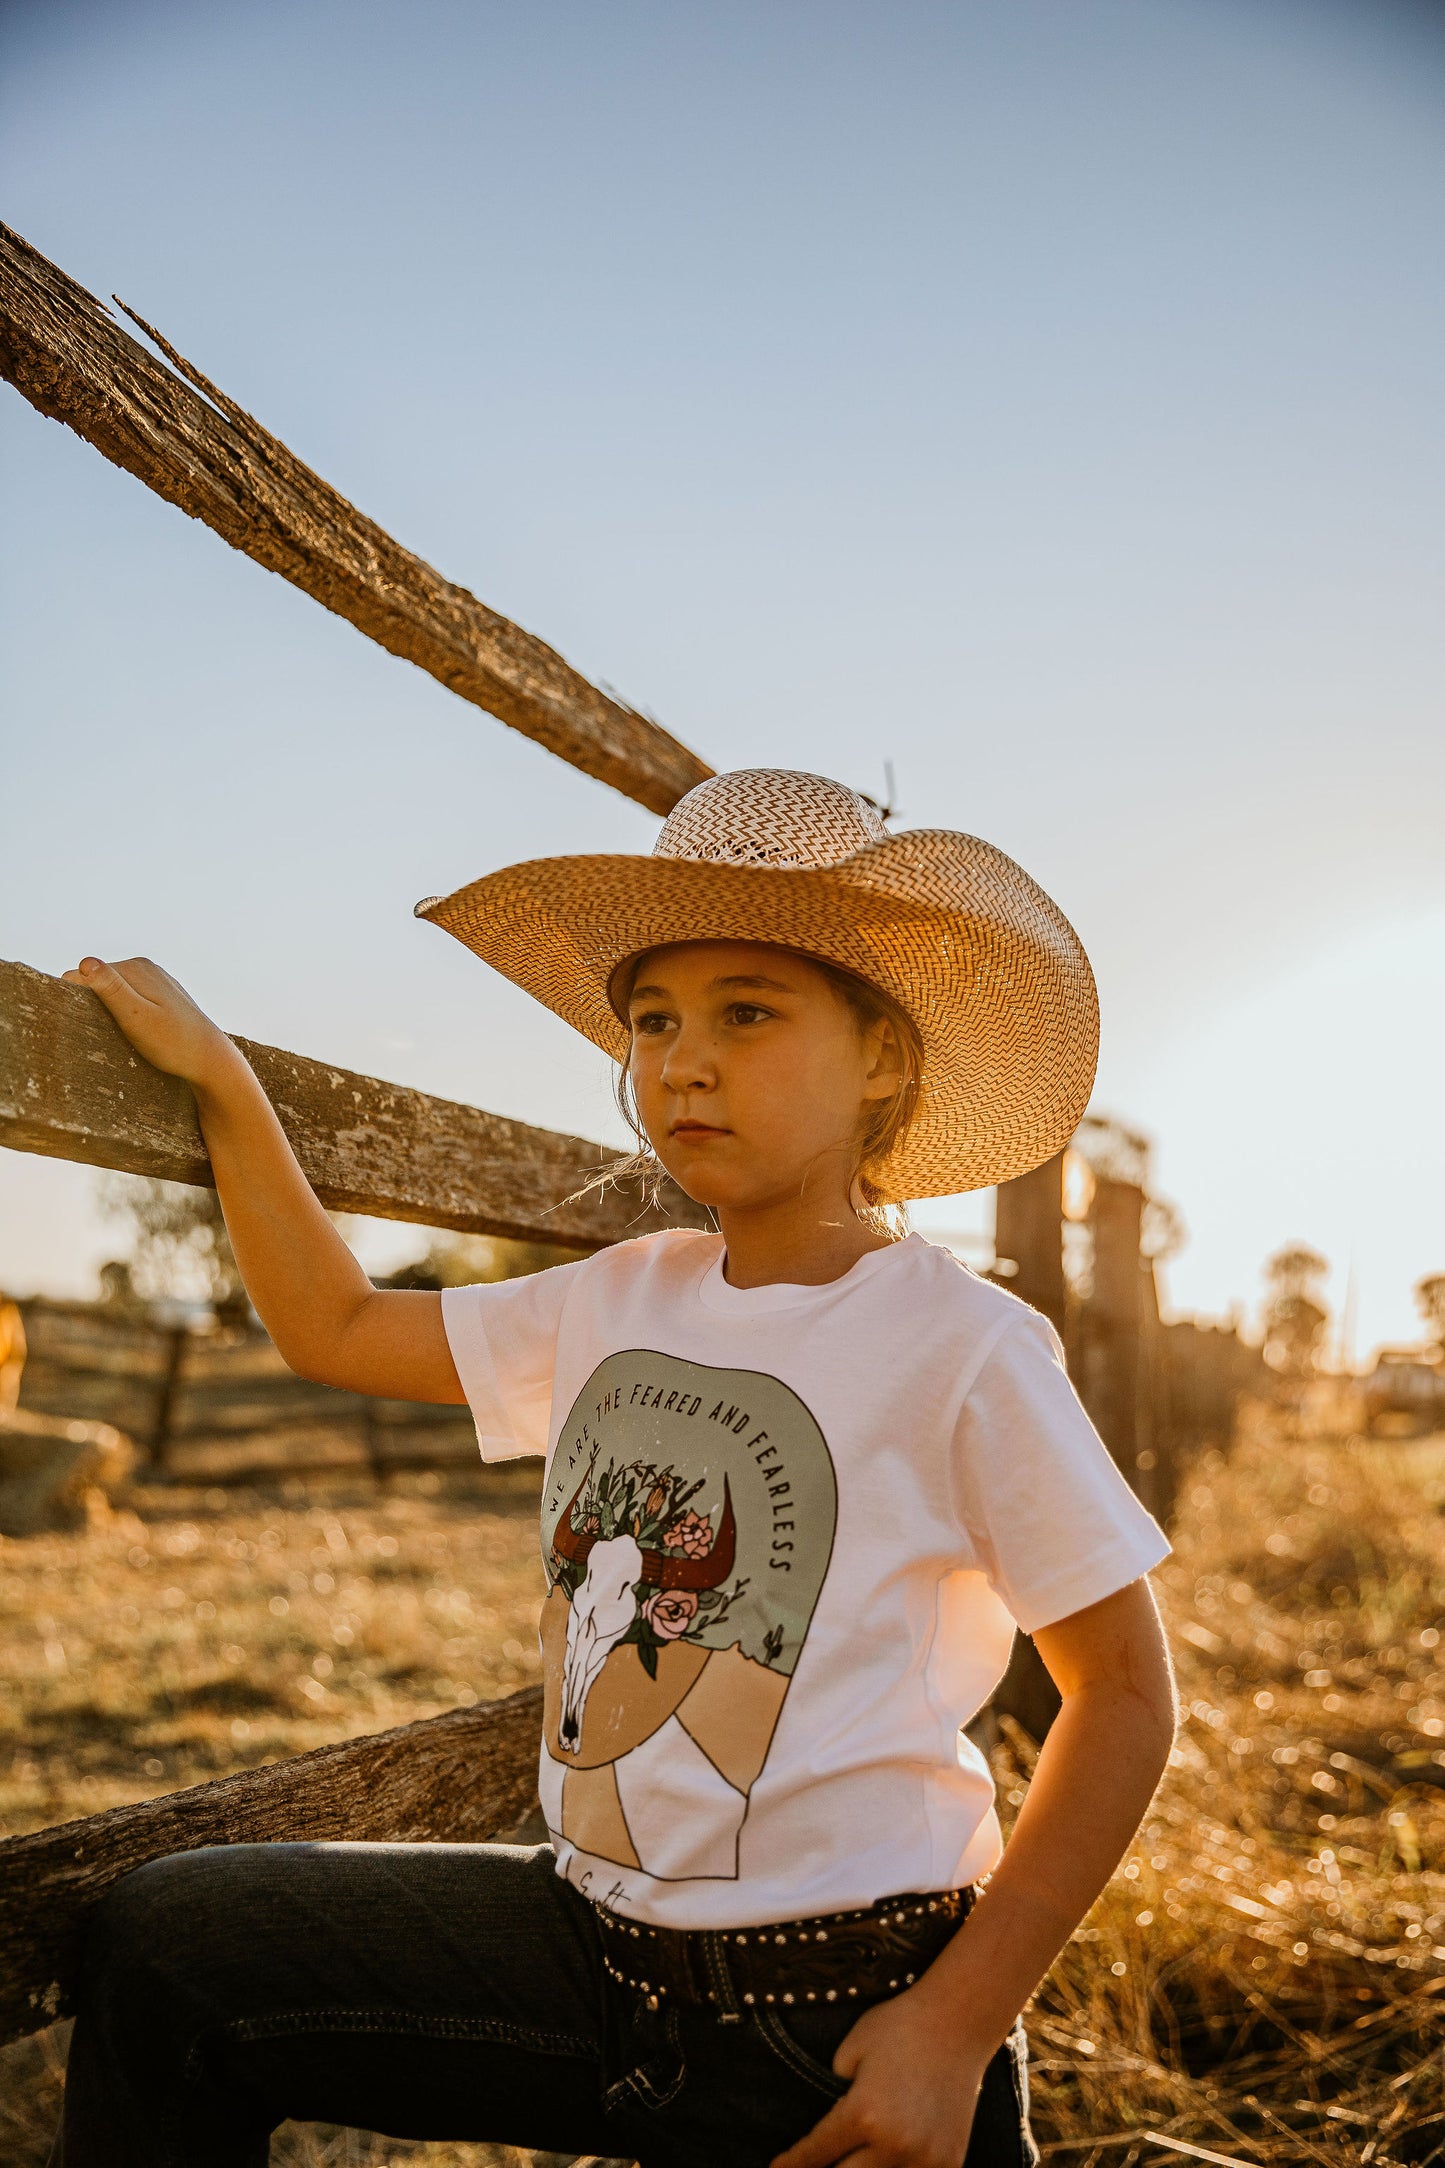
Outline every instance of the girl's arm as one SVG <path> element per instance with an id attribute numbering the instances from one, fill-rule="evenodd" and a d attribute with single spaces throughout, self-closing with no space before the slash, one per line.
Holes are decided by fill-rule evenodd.
<path id="1" fill-rule="evenodd" d="M 867 2011 L 839 2047 L 833 2066 L 851 2089 L 808 2135 L 773 2162 L 773 2168 L 826 2168 L 846 2160 L 849 2168 L 955 2168 L 964 2157 L 982 2074 L 1045 1973 L 1112 1875 L 1146 1811 L 1166 1764 L 1174 1733 L 1175 1705 L 1168 1657 L 1150 1587 L 1142 1580 L 1034 1636 L 1063 1699 L 1002 1860 L 962 1927 L 915 1987 Z"/>
<path id="2" fill-rule="evenodd" d="M 328 1219 L 303 1175 L 274 1111 L 242 1054 L 169 975 L 144 958 L 113 966 L 88 957 L 65 978 L 96 993 L 142 1058 L 190 1084 L 234 1252 L 250 1299 L 289 1367 L 318 1382 L 376 1396 L 457 1404 L 465 1400 L 444 1332 L 438 1294 L 376 1290 Z"/>

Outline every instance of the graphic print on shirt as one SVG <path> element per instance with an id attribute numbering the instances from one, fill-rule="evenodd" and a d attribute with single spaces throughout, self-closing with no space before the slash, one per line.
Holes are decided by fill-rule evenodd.
<path id="1" fill-rule="evenodd" d="M 760 1372 L 711 1367 L 654 1351 L 630 1350 L 605 1358 L 580 1391 L 558 1437 L 544 1492 L 540 1537 L 550 1585 L 541 1623 L 545 1686 L 541 1802 L 552 1836 L 592 1856 L 661 1880 L 738 1877 L 738 1845 L 752 1787 L 763 1768 L 830 1559 L 836 1516 L 836 1482 L 826 1440 L 806 1406 L 783 1382 Z"/>

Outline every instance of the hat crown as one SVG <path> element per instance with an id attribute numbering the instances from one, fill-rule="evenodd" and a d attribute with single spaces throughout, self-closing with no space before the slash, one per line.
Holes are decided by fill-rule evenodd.
<path id="1" fill-rule="evenodd" d="M 770 769 L 743 769 L 712 776 L 686 793 L 669 814 L 654 846 L 654 857 L 705 862 L 776 867 L 818 868 L 836 865 L 871 844 L 886 840 L 888 832 L 877 808 L 859 794 L 833 780 L 805 772 Z"/>

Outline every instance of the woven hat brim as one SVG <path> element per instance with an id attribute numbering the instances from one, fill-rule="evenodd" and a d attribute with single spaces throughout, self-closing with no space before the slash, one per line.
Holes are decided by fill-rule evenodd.
<path id="1" fill-rule="evenodd" d="M 1088 1103 L 1097 1063 L 1099 1024 L 1095 981 L 1079 937 L 1052 899 L 1007 855 L 981 839 L 944 830 L 918 830 L 880 840 L 830 868 L 800 868 L 605 854 L 550 858 L 513 865 L 417 907 L 417 915 L 439 925 L 619 1061 L 627 1059 L 629 1034 L 608 1001 L 609 980 L 620 962 L 645 950 L 687 940 L 730 939 L 773 943 L 826 959 L 881 987 L 915 1020 L 923 1046 L 924 1070 L 915 1120 L 888 1161 L 870 1171 L 885 1193 L 900 1200 L 964 1192 L 1013 1178 L 1050 1158 L 1071 1137 Z"/>

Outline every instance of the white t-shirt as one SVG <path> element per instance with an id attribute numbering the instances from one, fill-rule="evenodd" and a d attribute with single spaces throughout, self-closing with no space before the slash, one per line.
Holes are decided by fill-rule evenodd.
<path id="1" fill-rule="evenodd" d="M 447 1334 L 487 1460 L 548 1453 L 540 1536 L 550 1584 L 541 1627 L 546 1700 L 539 1792 L 562 1872 L 586 1895 L 646 1922 L 693 1929 L 740 1926 L 865 1906 L 892 1892 L 960 1887 L 992 1868 L 1001 1849 L 989 1768 L 962 1732 L 1004 1672 L 1015 1623 L 1031 1632 L 1119 1590 L 1160 1562 L 1169 1545 L 1115 1468 L 1067 1381 L 1056 1336 L 1040 1315 L 917 1235 L 867 1255 L 834 1283 L 736 1289 L 724 1278 L 721 1237 L 670 1230 L 519 1280 L 446 1292 Z"/>

